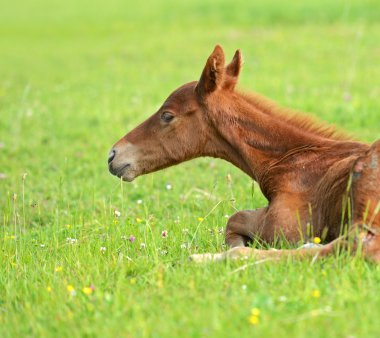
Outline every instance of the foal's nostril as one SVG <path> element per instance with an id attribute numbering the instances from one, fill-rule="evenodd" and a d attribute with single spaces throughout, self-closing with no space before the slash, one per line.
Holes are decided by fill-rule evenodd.
<path id="1" fill-rule="evenodd" d="M 110 164 L 114 158 L 116 154 L 116 151 L 115 150 L 111 150 L 109 154 L 108 160 L 108 164 Z"/>

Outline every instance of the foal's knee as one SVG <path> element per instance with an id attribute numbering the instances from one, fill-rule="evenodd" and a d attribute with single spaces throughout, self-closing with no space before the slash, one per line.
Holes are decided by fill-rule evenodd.
<path id="1" fill-rule="evenodd" d="M 250 238 L 248 235 L 248 224 L 249 220 L 247 216 L 247 211 L 240 211 L 231 216 L 227 222 L 225 239 L 228 246 L 233 247 L 246 246 Z"/>

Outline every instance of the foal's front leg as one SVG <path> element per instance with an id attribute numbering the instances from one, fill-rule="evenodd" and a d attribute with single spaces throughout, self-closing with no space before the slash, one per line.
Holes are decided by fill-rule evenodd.
<path id="1" fill-rule="evenodd" d="M 246 210 L 238 212 L 229 218 L 226 228 L 226 235 L 225 239 L 228 246 L 232 248 L 237 247 L 242 247 L 246 246 L 251 239 L 255 237 L 265 240 L 262 236 L 263 234 L 263 228 L 265 224 L 265 218 L 267 211 L 268 207 L 252 210 Z"/>

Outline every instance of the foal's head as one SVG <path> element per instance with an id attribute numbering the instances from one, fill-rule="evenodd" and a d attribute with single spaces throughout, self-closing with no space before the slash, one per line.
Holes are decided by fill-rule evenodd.
<path id="1" fill-rule="evenodd" d="M 225 58 L 222 48 L 217 45 L 207 61 L 199 81 L 190 82 L 176 89 L 166 100 L 157 112 L 118 141 L 110 151 L 108 160 L 110 172 L 126 181 L 131 181 L 138 176 L 152 172 L 197 157 L 209 154 L 207 148 L 212 146 L 213 132 L 209 125 L 208 112 L 220 103 L 221 98 L 225 99 L 234 89 L 240 70 L 242 62 L 240 51 L 236 52 L 230 64 L 225 68 Z"/>

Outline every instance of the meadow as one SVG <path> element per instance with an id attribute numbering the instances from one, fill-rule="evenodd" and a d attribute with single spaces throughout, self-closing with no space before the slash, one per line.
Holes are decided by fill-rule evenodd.
<path id="1" fill-rule="evenodd" d="M 283 260 L 278 262 L 229 261 L 218 264 L 197 265 L 188 261 L 189 254 L 225 251 L 223 231 L 228 217 L 238 210 L 262 207 L 266 202 L 257 185 L 229 163 L 209 158 L 198 159 L 125 183 L 110 175 L 107 166 L 108 151 L 121 136 L 156 111 L 172 90 L 186 82 L 198 79 L 207 57 L 217 43 L 222 44 L 229 60 L 238 47 L 242 50 L 245 63 L 240 79 L 239 88 L 259 92 L 285 106 L 311 114 L 346 131 L 358 139 L 370 142 L 380 138 L 380 2 L 374 0 L 300 1 L 161 1 L 60 1 L 35 0 L 3 4 L 0 19 L 0 337 L 333 337 L 378 337 L 380 333 L 380 267 L 365 261 L 360 257 L 335 256 L 318 261 Z"/>

